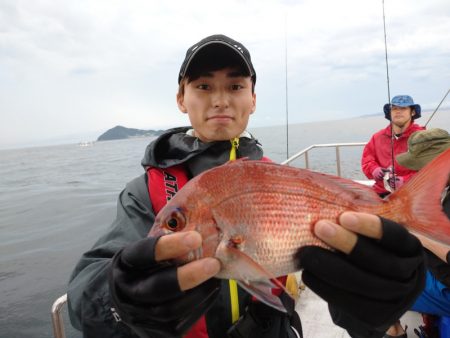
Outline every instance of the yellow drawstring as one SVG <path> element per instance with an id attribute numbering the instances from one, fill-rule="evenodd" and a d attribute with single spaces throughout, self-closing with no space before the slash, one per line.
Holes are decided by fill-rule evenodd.
<path id="1" fill-rule="evenodd" d="M 231 161 L 236 160 L 236 153 L 239 146 L 239 138 L 237 137 L 230 140 L 231 144 L 231 147 L 229 160 Z"/>
<path id="2" fill-rule="evenodd" d="M 231 319 L 232 323 L 234 323 L 238 320 L 240 316 L 239 305 L 238 293 L 237 282 L 234 280 L 230 279 L 229 282 L 230 295 L 231 307 Z"/>
<path id="3" fill-rule="evenodd" d="M 231 311 L 231 315 L 232 323 L 234 323 L 239 319 L 240 315 L 239 310 L 239 306 L 238 291 L 237 284 L 235 280 L 230 279 L 229 282 L 230 295 Z M 231 144 L 231 147 L 229 160 L 231 161 L 236 160 L 236 156 L 237 150 L 239 146 L 239 139 L 240 138 L 236 137 L 230 140 Z"/>

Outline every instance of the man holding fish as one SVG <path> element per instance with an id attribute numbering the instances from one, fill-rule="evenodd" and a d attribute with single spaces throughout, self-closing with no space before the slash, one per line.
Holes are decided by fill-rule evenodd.
<path id="1" fill-rule="evenodd" d="M 273 164 L 264 159 L 260 145 L 246 130 L 249 118 L 256 108 L 256 76 L 248 50 L 242 44 L 223 35 L 212 35 L 189 48 L 179 74 L 177 101 L 180 112 L 188 114 L 192 127 L 170 129 L 149 145 L 142 162 L 147 173 L 130 182 L 119 197 L 117 217 L 110 229 L 81 259 L 71 277 L 68 292 L 69 313 L 73 326 L 84 332 L 84 337 L 300 337 L 301 331 L 294 309 L 294 304 L 284 286 L 286 273 L 302 269 L 305 284 L 327 301 L 334 321 L 355 337 L 381 337 L 388 327 L 411 306 L 424 284 L 423 251 L 419 241 L 400 225 L 371 213 L 341 212 L 352 208 L 336 209 L 330 218 L 321 212 L 318 199 L 317 204 L 306 201 L 291 204 L 290 195 L 298 197 L 298 188 L 295 193 L 265 194 L 277 189 L 268 173 L 275 171 L 283 175 L 287 171 L 295 176 L 297 169 Z M 370 204 L 370 199 L 363 196 L 369 191 L 357 187 L 355 192 L 322 192 L 322 199 L 348 198 Z M 299 209 L 311 205 L 316 211 L 303 214 L 302 221 L 283 212 L 289 205 Z M 279 248 L 280 238 L 291 244 L 288 256 L 284 248 Z M 286 231 L 283 227 L 301 222 L 297 229 Z M 308 184 L 299 188 L 304 192 L 313 183 L 306 173 Z M 292 241 L 300 232 L 306 241 Z M 322 178 L 332 186 L 335 179 Z M 243 201 L 241 195 L 257 198 Z M 240 287 L 236 287 L 229 278 L 236 279 Z M 216 169 L 225 171 L 217 176 Z M 226 163 L 237 158 L 247 158 Z"/>

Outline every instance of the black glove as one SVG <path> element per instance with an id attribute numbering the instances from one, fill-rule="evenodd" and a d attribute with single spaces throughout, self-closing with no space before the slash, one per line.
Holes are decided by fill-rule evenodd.
<path id="1" fill-rule="evenodd" d="M 312 246 L 301 248 L 296 255 L 296 263 L 298 267 L 304 269 L 302 277 L 305 284 L 328 303 L 336 324 L 346 328 L 349 332 L 359 326 L 367 328 L 377 328 L 381 333 L 408 310 L 422 290 L 425 283 L 425 271 L 423 255 L 423 249 L 418 239 L 412 235 L 403 227 L 391 221 L 381 218 L 383 230 L 383 237 L 379 240 L 368 238 L 360 235 L 354 248 L 349 255 Z M 345 318 L 339 322 L 339 317 Z"/>
<path id="2" fill-rule="evenodd" d="M 132 328 L 140 337 L 179 337 L 189 329 L 213 303 L 220 290 L 220 281 L 213 278 L 190 290 L 181 292 L 177 278 L 177 267 L 169 262 L 155 262 L 154 252 L 155 246 L 159 238 L 145 238 L 124 248 L 115 255 L 112 262 L 110 277 L 109 281 L 111 298 L 122 321 Z"/>

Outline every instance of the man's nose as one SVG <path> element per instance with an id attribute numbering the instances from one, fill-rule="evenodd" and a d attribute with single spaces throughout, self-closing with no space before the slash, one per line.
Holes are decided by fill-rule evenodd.
<path id="1" fill-rule="evenodd" d="M 229 103 L 229 96 L 226 90 L 217 90 L 213 93 L 212 102 L 214 107 L 217 108 L 224 108 L 228 107 Z"/>

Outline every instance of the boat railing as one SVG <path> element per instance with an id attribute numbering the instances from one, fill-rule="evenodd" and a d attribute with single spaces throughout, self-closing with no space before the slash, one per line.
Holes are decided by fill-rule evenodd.
<path id="1" fill-rule="evenodd" d="M 63 307 L 67 302 L 67 294 L 65 294 L 56 299 L 52 306 L 51 312 L 52 320 L 52 324 L 53 328 L 54 338 L 66 338 L 63 320 L 61 311 Z"/>
<path id="2" fill-rule="evenodd" d="M 345 147 L 364 146 L 366 145 L 366 142 L 354 142 L 352 143 L 339 143 L 319 144 L 315 144 L 308 147 L 300 151 L 281 163 L 281 164 L 288 165 L 293 161 L 304 155 L 305 163 L 305 168 L 308 169 L 310 168 L 309 159 L 309 152 L 314 149 L 321 148 L 335 148 L 336 160 L 336 175 L 341 177 L 341 162 L 340 149 Z"/>

